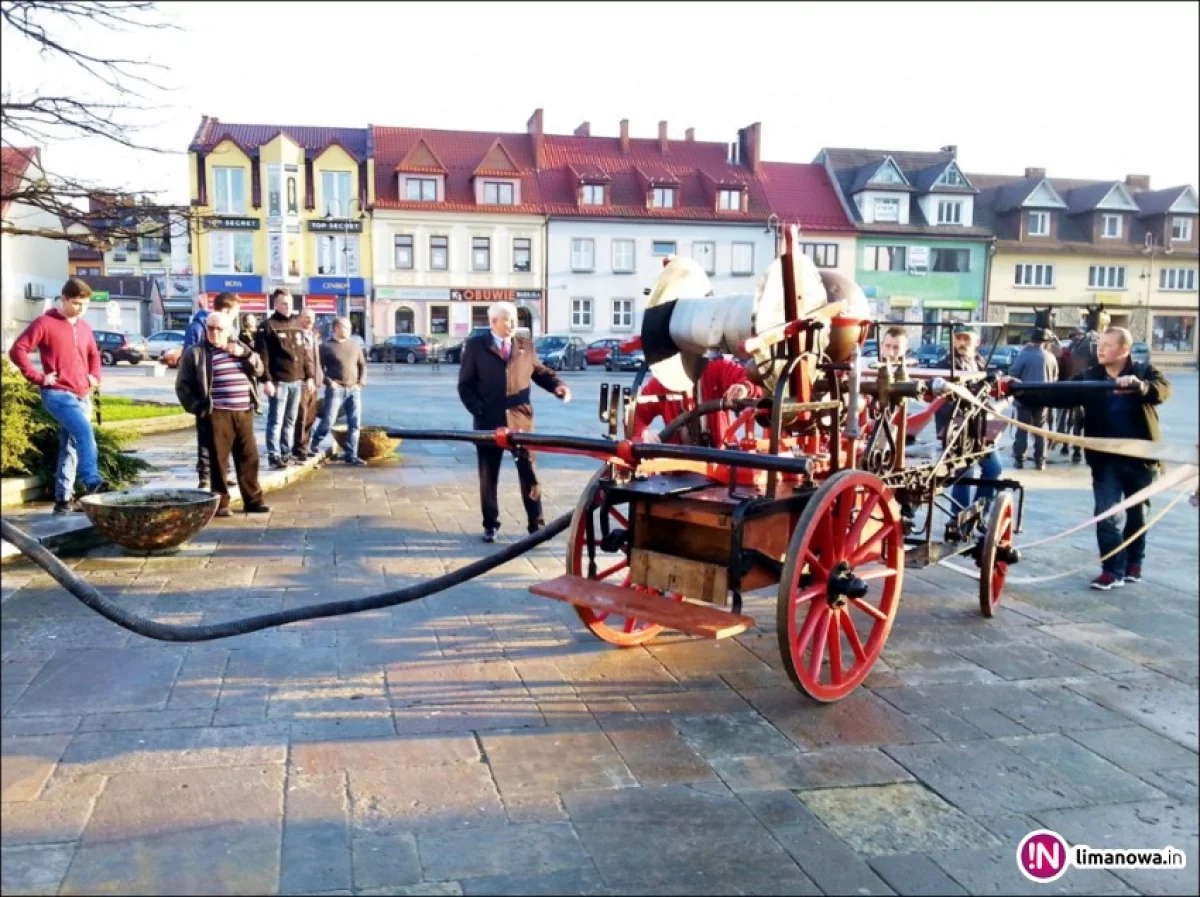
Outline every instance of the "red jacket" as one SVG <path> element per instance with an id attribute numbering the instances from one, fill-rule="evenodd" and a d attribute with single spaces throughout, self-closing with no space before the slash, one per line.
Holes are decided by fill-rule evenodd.
<path id="1" fill-rule="evenodd" d="M 730 387 L 737 384 L 744 384 L 750 387 L 750 397 L 759 396 L 759 390 L 749 383 L 742 364 L 722 358 L 716 358 L 708 361 L 700 378 L 700 402 L 721 398 Z M 684 404 L 678 401 L 662 399 L 658 401 L 641 402 L 637 405 L 634 418 L 633 439 L 639 439 L 661 413 L 665 425 L 685 411 Z M 714 444 L 720 445 L 730 422 L 727 413 L 719 412 L 705 415 L 709 430 L 713 437 Z M 657 378 L 651 378 L 642 389 L 641 396 L 645 398 L 668 395 L 672 393 Z M 678 434 L 671 442 L 681 442 Z"/>
<path id="2" fill-rule="evenodd" d="M 91 328 L 81 317 L 73 324 L 56 308 L 34 320 L 16 340 L 10 350 L 9 357 L 27 379 L 36 386 L 43 386 L 45 374 L 55 372 L 59 376 L 53 388 L 69 391 L 84 399 L 92 392 L 88 374 L 99 380 L 101 376 L 100 357 Z M 42 372 L 36 371 L 29 357 L 33 349 L 39 350 Z"/>

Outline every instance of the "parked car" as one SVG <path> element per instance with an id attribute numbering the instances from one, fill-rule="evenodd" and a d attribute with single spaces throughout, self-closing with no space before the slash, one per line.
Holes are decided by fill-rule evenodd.
<path id="1" fill-rule="evenodd" d="M 588 344 L 586 351 L 587 362 L 589 365 L 596 364 L 603 364 L 607 361 L 610 354 L 620 345 L 621 341 L 617 339 L 601 339 Z"/>
<path id="2" fill-rule="evenodd" d="M 461 363 L 462 350 L 466 340 L 461 342 L 444 348 L 443 355 L 443 360 L 449 363 Z M 473 327 L 466 339 L 469 339 L 490 332 L 490 327 L 486 326 Z"/>
<path id="3" fill-rule="evenodd" d="M 622 352 L 619 346 L 614 348 L 605 364 L 605 370 L 610 372 L 617 371 L 640 370 L 645 360 L 643 351 L 639 349 L 629 353 Z"/>
<path id="4" fill-rule="evenodd" d="M 927 343 L 920 346 L 915 353 L 916 364 L 918 367 L 935 368 L 948 367 L 948 360 L 949 352 L 947 348 L 939 344 Z"/>
<path id="5" fill-rule="evenodd" d="M 1013 362 L 1021 350 L 1020 346 L 1006 346 L 997 346 L 991 357 L 989 366 L 998 369 L 1000 373 L 1007 374 Z M 989 349 L 984 348 L 980 350 L 986 360 Z"/>
<path id="6" fill-rule="evenodd" d="M 158 359 L 168 350 L 177 346 L 182 347 L 185 337 L 185 331 L 179 330 L 164 330 L 152 334 L 147 341 L 147 358 Z"/>
<path id="7" fill-rule="evenodd" d="M 1136 363 L 1142 363 L 1149 364 L 1151 360 L 1151 350 L 1147 343 L 1143 342 L 1134 342 L 1131 347 L 1131 354 L 1132 360 Z"/>
<path id="8" fill-rule="evenodd" d="M 409 364 L 415 364 L 427 359 L 429 352 L 429 348 L 426 342 L 422 337 L 410 334 L 398 334 L 389 337 L 381 343 L 372 346 L 368 353 L 368 360 L 374 362 L 387 360 L 396 361 L 402 361 Z"/>
<path id="9" fill-rule="evenodd" d="M 160 355 L 158 359 L 160 363 L 164 364 L 169 368 L 177 368 L 183 351 L 182 344 L 170 349 Z"/>
<path id="10" fill-rule="evenodd" d="M 581 338 L 558 335 L 547 335 L 537 339 L 534 344 L 538 359 L 547 366 L 556 371 L 585 370 L 587 366 L 586 348 Z"/>
<path id="11" fill-rule="evenodd" d="M 102 365 L 114 366 L 121 361 L 126 361 L 134 365 L 139 364 L 145 356 L 140 347 L 142 342 L 140 337 L 131 337 L 123 332 L 103 330 L 93 330 Z"/>

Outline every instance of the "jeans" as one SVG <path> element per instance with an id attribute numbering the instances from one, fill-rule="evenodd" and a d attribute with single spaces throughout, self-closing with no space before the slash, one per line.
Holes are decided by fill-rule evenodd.
<path id="1" fill-rule="evenodd" d="M 994 449 L 980 459 L 981 478 L 992 479 L 1000 477 L 1003 469 Z M 951 492 L 951 498 L 958 508 L 964 507 L 970 503 L 970 485 L 960 483 L 953 486 Z M 978 486 L 976 493 L 976 499 L 988 500 L 993 496 L 995 489 L 989 486 Z M 975 468 L 974 463 L 962 473 L 961 477 L 973 477 Z"/>
<path id="2" fill-rule="evenodd" d="M 86 488 L 99 485 L 102 481 L 98 468 L 98 452 L 92 422 L 92 405 L 90 397 L 81 398 L 70 392 L 58 389 L 43 389 L 41 395 L 43 406 L 59 425 L 59 454 L 55 480 L 55 501 L 66 502 L 73 498 L 77 466 Z"/>
<path id="3" fill-rule="evenodd" d="M 347 461 L 357 456 L 360 433 L 360 424 L 362 407 L 361 387 L 345 387 L 326 384 L 325 391 L 323 415 L 309 447 L 310 452 L 315 452 L 319 444 L 326 438 L 337 419 L 340 410 L 344 408 L 347 422 L 347 436 L 344 457 Z"/>
<path id="4" fill-rule="evenodd" d="M 1098 515 L 1151 484 L 1157 474 L 1154 468 L 1133 459 L 1123 459 L 1092 466 L 1092 476 L 1095 507 L 1094 513 Z M 1128 508 L 1124 515 L 1117 514 L 1097 523 L 1097 542 L 1101 557 L 1108 555 L 1144 525 L 1149 505 L 1147 501 Z M 1102 571 L 1123 579 L 1129 566 L 1141 566 L 1145 554 L 1146 536 L 1143 532 L 1124 549 L 1102 563 Z"/>
<path id="5" fill-rule="evenodd" d="M 292 454 L 292 442 L 303 389 L 302 380 L 289 383 L 275 383 L 275 395 L 269 398 L 266 428 L 266 445 L 269 460 L 284 458 Z"/>

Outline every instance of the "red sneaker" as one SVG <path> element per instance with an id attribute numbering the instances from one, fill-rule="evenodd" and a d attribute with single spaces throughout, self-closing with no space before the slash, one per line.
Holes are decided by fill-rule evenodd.
<path id="1" fill-rule="evenodd" d="M 1106 591 L 1123 586 L 1124 580 L 1104 571 L 1090 583 L 1090 588 L 1096 590 Z"/>
<path id="2" fill-rule="evenodd" d="M 1128 566 L 1126 574 L 1124 578 L 1124 582 L 1129 583 L 1141 583 L 1142 573 L 1141 566 L 1136 564 L 1130 564 Z"/>

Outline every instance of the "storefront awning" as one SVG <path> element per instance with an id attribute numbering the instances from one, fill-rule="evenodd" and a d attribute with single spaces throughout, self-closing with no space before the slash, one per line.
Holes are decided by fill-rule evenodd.
<path id="1" fill-rule="evenodd" d="M 268 312 L 267 295 L 264 293 L 235 293 L 240 303 L 240 313 L 244 314 L 248 313 L 263 314 Z M 214 299 L 217 293 L 211 293 L 204 294 L 210 302 Z"/>
<path id="2" fill-rule="evenodd" d="M 336 314 L 338 297 L 328 294 L 308 294 L 303 297 L 303 306 L 319 314 Z"/>

